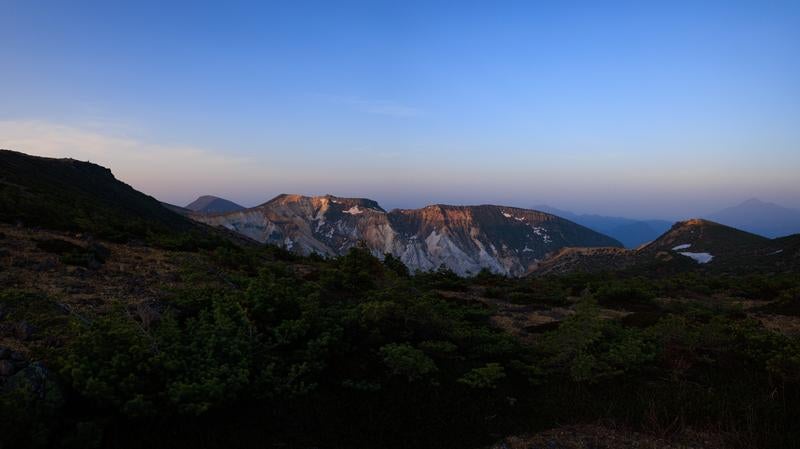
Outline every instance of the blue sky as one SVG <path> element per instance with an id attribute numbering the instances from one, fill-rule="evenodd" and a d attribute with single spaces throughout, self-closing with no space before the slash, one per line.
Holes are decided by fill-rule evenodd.
<path id="1" fill-rule="evenodd" d="M 87 159 L 109 166 L 119 178 L 163 200 L 184 205 L 199 194 L 217 194 L 251 206 L 282 192 L 372 197 L 387 207 L 417 207 L 431 203 L 499 203 L 525 207 L 543 203 L 574 211 L 678 219 L 719 209 L 753 196 L 800 208 L 800 2 L 279 2 L 47 2 L 30 0 L 3 2 L 0 32 L 0 146 L 36 154 Z"/>

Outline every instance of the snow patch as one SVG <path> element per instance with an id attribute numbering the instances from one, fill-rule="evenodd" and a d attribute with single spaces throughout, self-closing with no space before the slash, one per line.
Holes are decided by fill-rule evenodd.
<path id="1" fill-rule="evenodd" d="M 783 252 L 783 249 L 780 249 L 778 250 L 768 254 L 769 255 L 775 255 L 779 254 Z"/>
<path id="2" fill-rule="evenodd" d="M 342 212 L 345 213 L 352 215 L 357 215 L 363 213 L 363 211 L 356 206 L 353 206 L 349 209 Z"/>
<path id="3" fill-rule="evenodd" d="M 525 244 L 525 248 L 524 246 L 523 252 L 534 252 L 534 250 L 530 248 L 526 245 Z"/>
<path id="4" fill-rule="evenodd" d="M 712 261 L 713 257 L 711 254 L 703 252 L 704 253 L 684 252 L 680 252 L 678 253 L 684 256 L 689 257 L 696 261 L 697 263 L 704 264 Z"/>
<path id="5" fill-rule="evenodd" d="M 691 247 L 691 244 L 681 244 L 672 248 L 673 251 L 676 251 L 689 248 Z"/>
<path id="6" fill-rule="evenodd" d="M 508 218 L 512 218 L 512 215 L 508 213 L 503 211 L 502 214 L 504 217 Z"/>
<path id="7" fill-rule="evenodd" d="M 537 236 L 542 237 L 543 242 L 547 244 L 552 243 L 552 240 L 547 231 L 545 228 L 531 225 L 531 227 L 533 231 Z"/>

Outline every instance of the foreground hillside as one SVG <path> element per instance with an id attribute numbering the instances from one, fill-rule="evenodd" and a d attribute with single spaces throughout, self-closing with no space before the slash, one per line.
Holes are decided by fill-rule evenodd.
<path id="1" fill-rule="evenodd" d="M 483 268 L 498 273 L 518 276 L 527 273 L 532 265 L 552 251 L 569 246 L 595 247 L 600 246 L 622 246 L 616 240 L 564 219 L 543 212 L 500 206 L 462 206 L 432 205 L 421 209 L 384 211 L 375 201 L 364 199 L 340 198 L 332 196 L 308 197 L 297 195 L 281 195 L 255 208 L 216 214 L 190 214 L 192 218 L 207 224 L 226 228 L 258 241 L 278 245 L 305 255 L 315 253 L 330 257 L 345 255 L 352 247 L 363 244 L 375 255 L 391 254 L 413 270 L 428 271 L 444 266 L 461 275 L 477 274 Z"/>
<path id="2" fill-rule="evenodd" d="M 161 220 L 162 209 L 132 209 L 77 181 L 60 183 L 31 171 L 6 191 L 5 204 L 23 203 L 32 191 L 41 202 L 91 206 L 58 208 L 57 215 L 29 208 L 25 217 L 3 215 L 0 228 L 0 447 L 151 448 L 209 447 L 384 448 L 588 447 L 609 448 L 795 448 L 800 446 L 800 274 L 792 270 L 741 274 L 690 269 L 703 265 L 682 254 L 687 270 L 626 270 L 512 278 L 484 271 L 466 279 L 445 268 L 415 275 L 394 255 L 379 259 L 364 248 L 352 247 L 341 258 L 304 257 L 272 245 L 253 245 L 178 218 L 174 225 Z M 95 212 L 143 223 L 134 233 L 121 222 L 84 220 Z M 93 179 L 151 205 L 150 198 L 115 185 L 109 173 Z M 722 247 L 700 247 L 702 240 L 683 241 L 696 233 L 678 231 L 670 235 L 702 251 L 720 251 Z M 193 246 L 178 238 L 182 225 L 206 244 Z M 777 239 L 787 253 L 798 249 L 797 239 Z M 623 248 L 602 249 L 612 258 Z M 702 235 L 712 237 L 729 235 L 723 230 Z M 763 242 L 754 238 L 753 251 Z"/>
<path id="3" fill-rule="evenodd" d="M 629 430 L 630 445 L 703 433 L 725 443 L 719 447 L 795 447 L 800 440 L 794 420 L 799 402 L 800 319 L 797 275 L 713 278 L 685 274 L 650 279 L 620 275 L 511 279 L 485 273 L 469 280 L 444 271 L 410 277 L 396 259 L 379 260 L 358 248 L 336 260 L 303 259 L 275 248 L 231 247 L 188 252 L 78 238 L 69 233 L 2 226 L 0 352 L 0 438 L 10 446 L 141 447 L 247 447 L 267 445 L 298 447 L 483 447 L 506 435 L 522 435 L 569 423 L 599 422 L 601 427 Z M 611 430 L 592 435 L 610 438 L 617 438 Z"/>

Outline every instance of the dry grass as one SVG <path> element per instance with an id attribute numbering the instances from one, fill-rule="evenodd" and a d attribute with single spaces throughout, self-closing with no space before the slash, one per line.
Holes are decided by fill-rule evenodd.
<path id="1" fill-rule="evenodd" d="M 123 301 L 127 304 L 133 305 L 161 298 L 169 288 L 178 285 L 180 280 L 179 272 L 182 261 L 191 255 L 178 252 L 169 252 L 148 247 L 112 243 L 103 241 L 99 243 L 110 250 L 110 255 L 104 264 L 94 269 L 68 265 L 61 262 L 58 255 L 49 253 L 37 247 L 37 240 L 60 239 L 84 247 L 88 244 L 88 239 L 81 235 L 0 225 L 0 230 L 5 236 L 0 242 L 0 284 L 4 287 L 42 293 L 57 300 L 69 309 L 83 311 L 102 308 L 115 301 Z"/>

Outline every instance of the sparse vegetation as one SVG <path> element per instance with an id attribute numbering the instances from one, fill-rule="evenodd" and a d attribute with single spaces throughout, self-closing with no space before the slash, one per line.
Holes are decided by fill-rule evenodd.
<path id="1" fill-rule="evenodd" d="M 45 403 L 21 389 L 5 389 L 0 434 L 10 444 L 41 446 L 69 444 L 138 447 L 143 444 L 190 448 L 213 433 L 217 439 L 246 445 L 267 442 L 335 447 L 402 447 L 419 444 L 447 447 L 474 447 L 491 443 L 494 435 L 545 429 L 558 423 L 606 420 L 646 432 L 666 434 L 691 428 L 722 431 L 731 447 L 794 447 L 800 439 L 793 421 L 800 398 L 800 341 L 771 331 L 740 313 L 702 305 L 705 295 L 732 294 L 766 282 L 778 287 L 779 305 L 796 293 L 789 274 L 780 281 L 755 277 L 722 279 L 698 278 L 689 275 L 654 278 L 583 275 L 528 279 L 497 278 L 486 273 L 469 280 L 441 271 L 409 277 L 393 260 L 383 264 L 360 248 L 337 260 L 283 258 L 271 248 L 220 249 L 199 253 L 182 271 L 192 284 L 172 291 L 150 314 L 134 313 L 122 298 L 84 322 L 59 310 L 54 301 L 25 292 L 7 293 L 2 299 L 6 320 L 26 320 L 41 328 L 60 329 L 61 348 L 32 342 L 36 358 L 46 357 L 50 377 L 60 388 L 61 401 Z M 572 308 L 575 313 L 526 344 L 488 324 L 493 310 L 476 302 L 440 298 L 441 291 L 465 294 L 487 291 L 497 301 L 551 307 L 555 304 Z M 607 308 L 636 312 L 619 320 L 603 316 Z M 70 245 L 46 244 L 44 250 L 73 249 Z M 693 297 L 691 308 L 674 299 Z M 20 416 L 19 406 L 31 412 Z"/>

